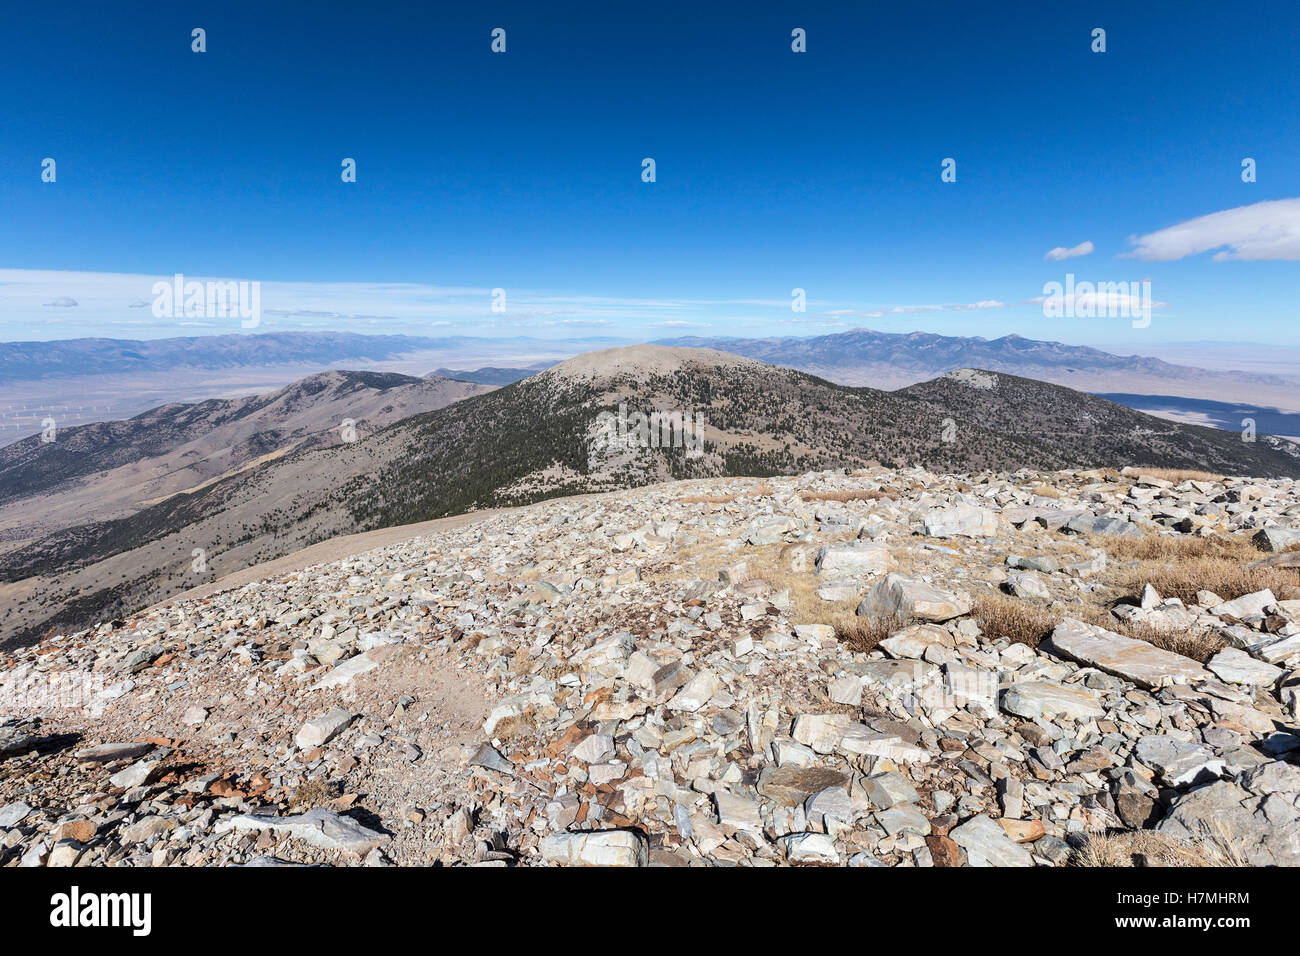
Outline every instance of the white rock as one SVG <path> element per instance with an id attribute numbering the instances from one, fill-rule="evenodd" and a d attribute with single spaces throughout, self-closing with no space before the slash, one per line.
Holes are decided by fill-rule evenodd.
<path id="1" fill-rule="evenodd" d="M 798 833 L 781 837 L 778 842 L 784 855 L 791 863 L 802 864 L 826 864 L 839 865 L 840 858 L 830 837 L 824 834 L 814 833 Z"/>
<path id="2" fill-rule="evenodd" d="M 305 722 L 295 737 L 296 745 L 303 750 L 311 750 L 330 741 L 350 725 L 356 716 L 340 708 L 334 708 Z"/>
<path id="3" fill-rule="evenodd" d="M 1265 687 L 1272 686 L 1284 672 L 1282 668 L 1257 660 L 1246 653 L 1235 648 L 1225 648 L 1207 662 L 1206 667 L 1226 682 Z"/>
<path id="4" fill-rule="evenodd" d="M 611 830 L 580 833 L 560 833 L 547 836 L 540 841 L 539 848 L 543 859 L 553 864 L 572 866 L 626 867 L 646 867 L 648 860 L 648 849 L 645 839 L 638 833 L 622 830 Z"/>

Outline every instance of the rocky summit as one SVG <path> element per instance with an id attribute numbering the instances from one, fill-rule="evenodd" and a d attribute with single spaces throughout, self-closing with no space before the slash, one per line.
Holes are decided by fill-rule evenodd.
<path id="1" fill-rule="evenodd" d="M 197 597 L 188 597 L 0 655 L 0 866 L 90 865 L 1053 866 L 1131 859 L 1136 846 L 1146 862 L 1300 864 L 1300 560 L 1291 543 L 1300 521 L 1297 481 L 1135 469 L 968 474 L 870 467 L 765 479 L 714 477 L 548 501 L 479 517 L 458 527 Z"/>

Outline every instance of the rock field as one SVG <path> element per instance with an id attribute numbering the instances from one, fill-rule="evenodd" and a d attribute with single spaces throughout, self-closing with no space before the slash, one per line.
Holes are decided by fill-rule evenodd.
<path id="1" fill-rule="evenodd" d="M 177 599 L 128 618 L 0 656 L 0 866 L 144 865 L 640 865 L 1069 866 L 1091 842 L 1147 830 L 1191 855 L 1254 864 L 1300 865 L 1300 586 L 1300 498 L 1295 480 L 1171 479 L 1133 471 L 959 476 L 875 469 L 766 479 L 709 479 L 547 502 L 199 599 Z M 1259 563 L 1283 585 L 1235 595 L 1200 588 L 1183 599 L 1120 583 L 1142 563 L 1124 542 L 1252 537 Z M 992 626 L 989 600 L 1050 617 L 1049 633 L 1033 639 Z M 1169 648 L 1210 647 L 1196 658 Z"/>

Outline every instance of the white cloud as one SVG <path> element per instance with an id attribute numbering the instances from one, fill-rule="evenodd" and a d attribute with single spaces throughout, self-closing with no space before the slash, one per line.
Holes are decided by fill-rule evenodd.
<path id="1" fill-rule="evenodd" d="M 1006 308 L 1006 304 L 998 300 L 981 300 L 981 301 L 964 305 L 948 306 L 944 308 L 957 311 L 965 311 Z"/>
<path id="2" fill-rule="evenodd" d="M 1300 198 L 1255 203 L 1201 216 L 1160 230 L 1130 239 L 1135 247 L 1128 256 L 1148 261 L 1172 261 L 1218 249 L 1212 259 L 1216 261 L 1243 260 L 1300 260 Z"/>
<path id="3" fill-rule="evenodd" d="M 1007 308 L 1007 303 L 997 300 L 981 300 L 973 303 L 960 303 L 937 305 L 909 305 L 895 306 L 878 310 L 839 309 L 823 311 L 822 315 L 839 318 L 846 317 L 862 319 L 875 319 L 890 315 L 921 314 L 939 312 L 959 312 Z"/>
<path id="4" fill-rule="evenodd" d="M 70 297 L 64 296 L 55 298 L 52 302 L 45 303 L 46 306 L 57 307 L 75 307 L 79 305 L 78 301 Z"/>
<path id="5" fill-rule="evenodd" d="M 1075 246 L 1067 248 L 1060 246 L 1054 248 L 1045 253 L 1044 259 L 1052 261 L 1061 261 L 1090 254 L 1094 251 L 1094 244 L 1090 241 L 1085 241 Z"/>
<path id="6" fill-rule="evenodd" d="M 1062 308 L 1073 314 L 1080 315 L 1124 315 L 1137 314 L 1144 308 L 1163 309 L 1168 307 L 1168 303 L 1160 300 L 1148 299 L 1139 292 L 1107 290 L 1093 290 L 1088 282 L 1088 289 L 1056 297 Z M 1028 301 L 1040 305 L 1048 300 L 1048 296 L 1037 296 Z"/>

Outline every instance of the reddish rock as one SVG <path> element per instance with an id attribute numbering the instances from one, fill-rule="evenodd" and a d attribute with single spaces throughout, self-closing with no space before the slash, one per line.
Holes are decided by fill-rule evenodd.
<path id="1" fill-rule="evenodd" d="M 1045 836 L 1045 827 L 1041 820 L 1022 820 L 1003 818 L 997 821 L 1010 838 L 1017 843 L 1027 843 L 1035 841 Z"/>
<path id="2" fill-rule="evenodd" d="M 957 844 L 946 836 L 933 834 L 926 837 L 925 840 L 935 867 L 960 867 L 960 850 Z"/>

